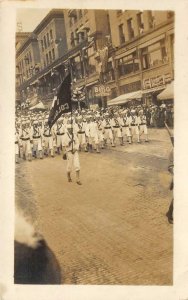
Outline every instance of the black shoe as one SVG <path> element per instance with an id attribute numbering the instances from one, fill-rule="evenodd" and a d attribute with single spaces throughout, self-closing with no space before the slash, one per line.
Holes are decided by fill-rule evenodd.
<path id="1" fill-rule="evenodd" d="M 83 184 L 79 181 L 75 182 L 79 185 L 81 185 Z"/>

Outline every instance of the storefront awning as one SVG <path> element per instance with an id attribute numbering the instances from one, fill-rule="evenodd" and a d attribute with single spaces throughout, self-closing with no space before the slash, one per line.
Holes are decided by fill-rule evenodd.
<path id="1" fill-rule="evenodd" d="M 161 92 L 157 97 L 158 100 L 167 100 L 174 99 L 174 81 L 171 82 L 171 83 L 167 85 L 166 89 Z"/>
<path id="2" fill-rule="evenodd" d="M 124 104 L 132 100 L 138 100 L 140 101 L 142 97 L 142 91 L 138 90 L 140 91 L 137 91 L 121 95 L 109 101 L 108 101 L 107 105 L 109 106 L 118 105 Z"/>

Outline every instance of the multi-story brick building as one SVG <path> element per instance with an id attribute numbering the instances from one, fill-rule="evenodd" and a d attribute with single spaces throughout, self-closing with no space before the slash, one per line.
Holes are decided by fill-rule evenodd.
<path id="1" fill-rule="evenodd" d="M 65 10 L 65 24 L 66 28 L 68 49 L 71 54 L 71 60 L 72 70 L 74 81 L 74 87 L 84 87 L 86 95 L 86 102 L 91 105 L 102 100 L 95 95 L 94 88 L 99 82 L 100 80 L 100 66 L 96 58 L 96 54 L 98 50 L 104 48 L 108 40 L 110 29 L 109 25 L 108 12 L 107 10 L 100 10 L 75 9 L 71 10 Z"/>
<path id="2" fill-rule="evenodd" d="M 26 98 L 33 93 L 43 100 L 52 99 L 53 95 L 53 90 L 61 81 L 64 77 L 68 63 L 71 68 L 73 83 L 73 88 L 79 87 L 83 87 L 86 94 L 86 101 L 88 105 L 97 104 L 100 106 L 105 105 L 107 101 L 121 95 L 137 91 L 141 91 L 143 101 L 147 102 L 156 101 L 156 95 L 165 87 L 167 83 L 172 81 L 174 77 L 174 60 L 173 56 L 174 42 L 174 17 L 173 12 L 165 11 L 95 10 L 80 9 L 62 10 L 52 10 L 41 22 L 34 31 L 17 50 L 18 91 L 21 91 L 22 99 Z M 97 86 L 107 87 L 112 93 L 104 92 L 99 94 Z"/>
<path id="3" fill-rule="evenodd" d="M 166 84 L 172 81 L 174 77 L 174 60 L 173 56 L 174 42 L 174 17 L 173 12 L 165 11 L 119 11 L 109 11 L 109 16 L 111 32 L 111 41 L 113 46 L 117 47 L 117 49 L 113 55 L 114 65 L 116 72 L 116 80 L 111 83 L 112 92 L 111 94 L 111 98 L 123 94 L 141 90 L 143 95 L 145 102 L 155 101 L 158 92 L 165 88 Z"/>
<path id="4" fill-rule="evenodd" d="M 60 83 L 62 70 L 58 70 L 53 69 L 58 61 L 62 58 L 67 51 L 67 42 L 64 21 L 64 17 L 63 10 L 59 9 L 53 9 L 40 23 L 30 35 L 25 40 L 17 50 L 16 55 L 16 64 L 18 73 L 17 90 L 23 101 L 24 99 L 37 98 L 44 99 L 48 98 L 52 99 L 53 95 L 53 88 L 57 86 Z"/>

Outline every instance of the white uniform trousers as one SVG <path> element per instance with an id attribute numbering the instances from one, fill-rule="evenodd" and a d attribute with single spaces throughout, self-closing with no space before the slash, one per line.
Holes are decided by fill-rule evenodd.
<path id="1" fill-rule="evenodd" d="M 41 151 L 42 149 L 42 141 L 41 137 L 37 138 L 33 138 L 33 151 L 38 151 L 36 150 Z"/>
<path id="2" fill-rule="evenodd" d="M 30 139 L 24 140 L 22 139 L 23 154 L 28 155 L 29 153 L 30 155 L 32 151 L 31 150 L 31 144 Z"/>
<path id="3" fill-rule="evenodd" d="M 106 140 L 107 139 L 109 138 L 110 140 L 114 140 L 113 139 L 112 129 L 110 128 L 105 128 L 104 136 Z"/>
<path id="4" fill-rule="evenodd" d="M 120 127 L 115 128 L 117 127 L 113 127 L 114 134 L 114 138 L 118 137 L 118 138 L 122 137 L 122 133 Z"/>
<path id="5" fill-rule="evenodd" d="M 62 134 L 57 134 L 57 147 L 61 147 L 59 146 L 65 147 L 66 146 L 65 143 L 65 134 L 64 133 Z"/>
<path id="6" fill-rule="evenodd" d="M 15 154 L 18 155 L 19 153 L 19 147 L 18 142 L 15 142 Z"/>
<path id="7" fill-rule="evenodd" d="M 148 133 L 147 125 L 146 124 L 142 124 L 141 126 L 140 124 L 140 134 L 144 133 L 146 136 Z"/>
<path id="8" fill-rule="evenodd" d="M 135 126 L 131 125 L 131 134 L 133 135 L 134 134 L 139 135 L 139 130 L 138 125 L 133 125 Z"/>
<path id="9" fill-rule="evenodd" d="M 85 133 L 78 133 L 78 136 L 79 144 L 82 146 L 86 144 L 86 137 Z"/>
<path id="10" fill-rule="evenodd" d="M 67 154 L 67 172 L 71 172 L 73 169 L 74 167 L 75 171 L 79 171 L 80 169 L 80 165 L 78 151 L 77 151 L 74 153 L 73 153 L 70 151 L 68 151 Z"/>
<path id="11" fill-rule="evenodd" d="M 50 137 L 44 136 L 44 147 L 47 149 L 52 150 L 53 148 L 53 138 L 51 135 Z"/>
<path id="12" fill-rule="evenodd" d="M 100 129 L 98 131 L 98 138 L 99 142 L 103 142 L 104 140 L 104 136 L 103 131 L 104 130 Z"/>
<path id="13" fill-rule="evenodd" d="M 129 127 L 130 126 L 124 125 L 122 127 L 122 137 L 127 136 L 127 137 L 131 137 L 131 131 Z"/>

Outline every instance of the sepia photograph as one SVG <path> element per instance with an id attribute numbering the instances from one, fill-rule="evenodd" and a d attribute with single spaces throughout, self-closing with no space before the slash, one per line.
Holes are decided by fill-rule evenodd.
<path id="1" fill-rule="evenodd" d="M 14 249 L 14 284 L 103 285 L 120 285 L 173 286 L 173 223 L 177 221 L 173 217 L 173 184 L 174 110 L 174 82 L 175 12 L 171 10 L 153 10 L 75 9 L 60 8 L 49 9 L 35 8 L 20 8 L 16 9 L 15 60 L 15 226 Z"/>

